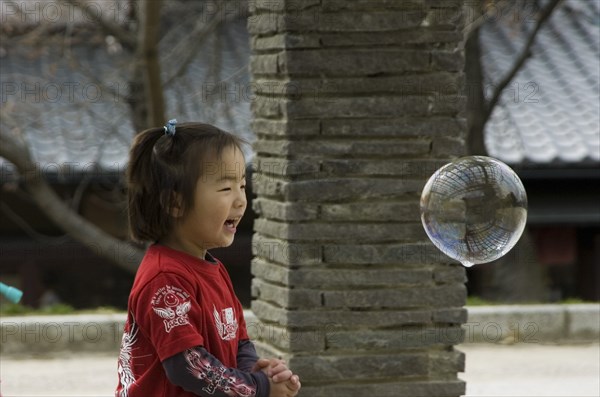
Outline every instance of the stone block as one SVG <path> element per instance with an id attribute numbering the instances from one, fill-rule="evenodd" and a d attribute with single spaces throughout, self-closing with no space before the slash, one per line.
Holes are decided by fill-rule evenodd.
<path id="1" fill-rule="evenodd" d="M 325 159 L 320 162 L 320 173 L 325 176 L 360 176 L 364 175 L 375 176 L 395 176 L 399 178 L 426 181 L 438 169 L 450 162 L 450 159 L 434 159 L 412 160 L 399 157 L 394 159 L 356 159 L 351 161 L 339 159 Z M 418 207 L 413 213 L 418 214 L 419 212 Z"/>
<path id="2" fill-rule="evenodd" d="M 435 136 L 443 136 L 456 137 L 464 135 L 465 127 L 464 123 L 450 117 L 408 117 L 394 117 L 387 119 L 377 119 L 369 118 L 353 120 L 323 120 L 322 125 L 322 135 L 327 135 L 339 137 L 378 137 L 387 136 L 391 137 L 398 136 L 414 137 Z"/>
<path id="3" fill-rule="evenodd" d="M 282 285 L 289 285 L 289 279 L 290 271 L 289 267 L 283 266 L 263 259 L 259 257 L 254 257 L 251 263 L 251 272 L 255 279 L 259 279 Z"/>
<path id="4" fill-rule="evenodd" d="M 413 240 L 415 235 L 420 236 L 424 234 L 421 224 L 402 224 L 386 223 L 364 224 L 356 224 L 351 228 L 344 227 L 344 224 L 326 223 L 296 223 L 288 224 L 259 218 L 255 222 L 255 230 L 260 233 L 267 236 L 282 239 L 287 239 L 298 242 L 326 242 L 331 243 L 335 242 L 346 243 L 359 240 L 365 243 L 409 241 Z"/>
<path id="5" fill-rule="evenodd" d="M 253 39 L 252 45 L 256 52 L 289 49 L 296 49 L 317 48 L 321 47 L 320 37 L 317 35 L 308 36 L 310 35 L 292 34 L 277 34 L 273 36 L 263 37 L 254 37 Z"/>
<path id="6" fill-rule="evenodd" d="M 306 268 L 294 269 L 287 275 L 290 287 L 305 286 L 319 290 L 344 288 L 351 289 L 363 287 L 367 287 L 371 288 L 378 287 L 431 285 L 431 270 L 426 268 L 420 269 L 374 268 L 356 269 L 332 268 L 312 268 Z"/>
<path id="7" fill-rule="evenodd" d="M 288 286 L 284 286 L 273 284 L 262 279 L 254 278 L 252 282 L 253 291 L 256 291 L 256 298 L 275 304 L 286 309 L 297 310 L 295 309 L 317 308 L 322 306 L 321 298 L 318 291 L 302 288 L 288 288 Z"/>
<path id="8" fill-rule="evenodd" d="M 418 243 L 410 242 L 400 243 L 397 241 L 393 241 L 385 243 L 379 242 L 367 245 L 364 241 L 359 244 L 328 244 L 323 247 L 323 258 L 326 263 L 331 264 L 342 264 L 367 265 L 371 264 L 390 265 L 401 265 L 407 267 L 425 267 L 428 265 L 449 263 L 449 258 L 442 253 L 430 243 Z M 425 241 L 424 231 L 422 235 L 417 234 L 413 235 L 413 241 L 417 240 L 421 236 L 421 241 Z"/>
<path id="9" fill-rule="evenodd" d="M 325 349 L 325 338 L 326 334 L 325 329 L 317 329 L 304 331 L 294 330 L 272 324 L 267 324 L 257 321 L 247 326 L 249 335 L 252 340 L 266 343 L 286 352 L 296 352 L 309 353 L 321 351 Z"/>
<path id="10" fill-rule="evenodd" d="M 431 380 L 426 381 L 410 379 L 398 381 L 397 379 L 386 381 L 380 379 L 373 383 L 356 382 L 349 380 L 339 383 L 329 383 L 326 385 L 315 385 L 303 383 L 301 392 L 302 396 L 319 397 L 362 397 L 366 396 L 389 397 L 453 397 L 465 395 L 466 385 L 464 381 L 455 379 Z"/>
<path id="11" fill-rule="evenodd" d="M 341 329 L 371 327 L 398 327 L 407 324 L 422 324 L 430 321 L 431 317 L 431 311 L 418 308 L 413 310 L 407 309 L 400 309 L 396 310 L 392 309 L 378 310 L 374 307 L 370 311 L 342 309 L 344 310 L 297 311 L 289 312 L 288 316 L 286 320 L 287 325 L 294 327 L 326 326 L 333 332 Z"/>
<path id="12" fill-rule="evenodd" d="M 402 309 L 396 310 L 392 309 L 380 310 L 375 309 L 368 311 L 361 310 L 355 311 L 347 309 L 339 310 L 302 310 L 286 311 L 280 307 L 264 301 L 254 300 L 252 304 L 252 310 L 258 319 L 266 323 L 273 323 L 298 329 L 326 328 L 331 332 L 352 327 L 397 327 L 408 324 L 422 324 L 431 322 L 431 311 L 419 308 L 413 309 Z"/>
<path id="13" fill-rule="evenodd" d="M 379 47 L 392 46 L 408 49 L 416 44 L 434 46 L 441 44 L 461 43 L 464 37 L 461 31 L 449 30 L 436 30 L 426 27 L 421 27 L 417 29 L 389 32 L 366 32 L 320 33 L 320 43 L 323 48 L 334 47 L 338 48 L 343 47 L 375 46 Z"/>
<path id="14" fill-rule="evenodd" d="M 319 212 L 317 204 L 288 203 L 272 200 L 263 197 L 263 198 L 253 200 L 253 208 L 256 213 L 266 218 L 283 221 L 299 221 L 316 220 Z"/>
<path id="15" fill-rule="evenodd" d="M 411 95 L 382 97 L 378 96 L 331 97 L 322 95 L 316 98 L 304 97 L 297 100 L 288 100 L 281 106 L 284 110 L 284 116 L 290 119 L 317 118 L 327 119 L 346 118 L 357 118 L 398 117 L 405 116 L 419 117 L 431 114 L 447 114 L 460 105 L 451 103 L 444 98 L 434 104 L 432 99 L 427 96 Z"/>
<path id="16" fill-rule="evenodd" d="M 252 130 L 259 138 L 268 137 L 290 137 L 299 136 L 304 137 L 318 135 L 320 132 L 320 124 L 319 120 L 289 120 L 285 121 L 281 120 L 273 120 L 258 118 L 252 121 L 251 126 Z"/>
<path id="17" fill-rule="evenodd" d="M 326 51 L 318 50 L 288 51 L 279 57 L 279 69 L 288 76 L 365 76 L 386 73 L 419 72 L 428 69 L 430 54 L 426 51 L 422 51 L 406 49 L 399 50 L 393 49 L 379 49 L 353 49 L 345 50 L 339 49 Z"/>
<path id="18" fill-rule="evenodd" d="M 439 116 L 446 115 L 453 117 L 457 117 L 463 115 L 465 110 L 466 98 L 464 95 L 457 93 L 456 94 L 444 95 L 441 94 L 433 96 L 432 99 L 430 111 L 430 114 Z"/>
<path id="19" fill-rule="evenodd" d="M 423 155 L 429 153 L 432 141 L 425 139 L 409 139 L 374 139 L 366 141 L 340 140 L 297 141 L 281 140 L 258 140 L 253 146 L 258 153 L 262 153 L 287 157 L 301 157 L 303 162 L 302 168 L 300 160 L 294 159 L 289 165 L 294 166 L 289 170 L 315 170 L 321 163 L 309 158 L 312 157 L 346 156 L 350 153 L 357 157 L 381 156 L 379 157 L 397 159 L 401 156 Z M 274 166 L 274 160 L 264 160 Z"/>
<path id="20" fill-rule="evenodd" d="M 467 282 L 466 270 L 463 266 L 456 264 L 448 266 L 440 266 L 435 268 L 433 272 L 433 277 L 434 281 L 438 284 L 450 284 L 458 282 L 459 283 L 463 283 Z"/>
<path id="21" fill-rule="evenodd" d="M 430 351 L 429 356 L 429 373 L 433 376 L 442 376 L 446 374 L 452 375 L 458 372 L 464 372 L 465 368 L 465 356 L 462 352 L 454 350 L 448 351 Z"/>
<path id="22" fill-rule="evenodd" d="M 461 324 L 467 322 L 467 310 L 464 308 L 439 308 L 432 311 L 432 320 L 434 323 L 451 324 Z"/>
<path id="23" fill-rule="evenodd" d="M 457 306 L 459 307 L 465 304 L 466 300 L 466 290 L 463 285 L 455 285 L 455 286 L 408 288 L 397 287 L 388 289 L 340 291 L 322 291 L 324 306 L 328 308 L 352 308 L 356 309 L 365 308 L 407 308 Z"/>
<path id="24" fill-rule="evenodd" d="M 432 51 L 432 56 L 431 65 L 433 70 L 438 70 L 455 72 L 459 72 L 463 70 L 465 61 L 465 55 L 463 50 L 454 49 L 453 51 Z M 454 92 L 455 95 L 460 92 L 460 87 L 456 85 Z"/>
<path id="25" fill-rule="evenodd" d="M 371 9 L 370 12 L 357 11 L 355 12 L 343 12 L 321 13 L 319 20 L 319 32 L 365 32 L 396 31 L 406 29 L 413 29 L 421 25 L 423 21 L 427 16 L 427 11 L 420 9 L 396 10 L 391 9 L 381 10 L 375 10 Z"/>
<path id="26" fill-rule="evenodd" d="M 455 3 L 455 7 L 433 8 L 429 9 L 426 16 L 423 20 L 421 26 L 437 29 L 450 30 L 457 30 L 464 25 L 464 16 L 463 11 L 460 7 L 463 5 Z"/>
<path id="27" fill-rule="evenodd" d="M 324 355 L 313 357 L 307 357 L 297 356 L 290 358 L 289 365 L 303 379 L 318 379 L 325 382 L 337 382 L 349 379 L 355 380 L 369 380 L 375 378 L 389 378 L 426 376 L 428 372 L 428 358 L 426 353 L 407 353 L 388 355 L 348 355 L 332 356 Z"/>
<path id="28" fill-rule="evenodd" d="M 365 221 L 369 222 L 378 221 L 390 221 L 415 222 L 419 220 L 419 204 L 413 201 L 403 201 L 386 201 L 364 202 L 329 204 L 324 204 L 320 206 L 320 218 L 324 220 L 335 221 L 345 221 L 351 219 L 357 221 Z"/>
<path id="29" fill-rule="evenodd" d="M 254 178 L 258 179 L 274 177 L 289 177 L 302 176 L 317 177 L 320 171 L 321 166 L 321 162 L 315 160 L 299 158 L 295 159 L 287 159 L 271 157 L 272 158 L 262 158 L 254 159 L 252 165 L 254 170 L 253 177 Z"/>
<path id="30" fill-rule="evenodd" d="M 271 238 L 258 233 L 253 236 L 252 248 L 253 254 L 262 260 L 291 267 L 310 266 L 322 264 L 322 248 L 320 244 L 304 243 L 293 242 L 275 238 Z"/>
<path id="31" fill-rule="evenodd" d="M 260 55 L 251 55 L 250 60 L 250 67 L 253 74 L 258 75 L 275 75 L 279 72 L 278 65 L 278 59 L 279 55 L 275 54 L 264 54 Z"/>
<path id="32" fill-rule="evenodd" d="M 424 181 L 386 178 L 387 179 L 345 178 L 327 178 L 329 179 L 298 181 L 281 185 L 283 193 L 286 200 L 305 202 L 315 201 L 324 203 L 342 201 L 352 201 L 387 198 L 397 199 L 400 196 L 408 194 L 416 194 L 422 190 Z M 381 228 L 393 233 L 393 230 L 390 231 L 387 224 L 381 224 Z M 397 228 L 402 229 L 403 225 Z"/>
<path id="33" fill-rule="evenodd" d="M 256 12 L 248 16 L 247 22 L 247 26 L 248 32 L 252 35 L 261 36 L 272 35 L 278 33 L 282 18 L 284 18 L 279 14 L 259 12 Z"/>
<path id="34" fill-rule="evenodd" d="M 268 158 L 273 155 L 286 156 L 290 156 L 290 147 L 292 144 L 289 140 L 277 139 L 278 140 L 259 139 L 252 145 L 257 154 L 266 154 Z"/>
<path id="35" fill-rule="evenodd" d="M 256 81 L 257 88 L 265 87 L 264 91 L 289 92 L 297 98 L 304 97 L 335 101 L 335 96 L 345 95 L 360 96 L 367 94 L 388 94 L 392 96 L 436 95 L 453 94 L 459 91 L 463 84 L 464 76 L 460 73 L 435 72 L 412 75 L 392 76 L 385 75 L 366 77 L 361 76 L 344 78 L 345 77 L 324 79 L 318 78 L 301 79 L 297 83 L 289 84 L 285 82 L 263 79 Z M 281 88 L 284 84 L 293 85 L 293 90 Z M 419 124 L 424 120 L 418 120 Z"/>
<path id="36" fill-rule="evenodd" d="M 273 98 L 257 95 L 251 103 L 251 108 L 254 113 L 258 116 L 265 118 L 278 118 L 282 116 L 282 104 L 277 100 Z"/>
<path id="37" fill-rule="evenodd" d="M 288 312 L 280 307 L 264 301 L 260 300 L 252 300 L 251 305 L 251 310 L 255 315 L 261 322 L 278 324 L 283 326 L 288 325 L 287 316 L 288 318 Z"/>
<path id="38" fill-rule="evenodd" d="M 256 78 L 250 86 L 253 92 L 257 94 L 273 100 L 274 101 L 281 101 L 283 98 L 288 99 L 297 100 L 312 93 L 302 91 L 304 86 L 301 82 L 285 80 L 278 80 L 276 75 L 271 76 L 266 75 L 262 78 Z"/>
<path id="39" fill-rule="evenodd" d="M 412 10 L 410 9 L 418 10 L 425 9 L 429 0 L 405 0 L 401 1 L 393 0 L 355 0 L 351 1 L 341 0 L 323 0 L 321 4 L 323 11 L 332 12 L 344 11 L 348 10 L 355 11 L 390 10 L 401 9 Z"/>
<path id="40" fill-rule="evenodd" d="M 445 159 L 449 158 L 451 156 L 456 157 L 467 156 L 467 150 L 464 138 L 442 137 L 435 137 L 433 141 L 431 153 L 433 157 L 441 157 Z"/>
<path id="41" fill-rule="evenodd" d="M 343 350 L 351 346 L 358 352 L 369 352 L 373 354 L 382 353 L 390 353 L 410 349 L 448 346 L 458 344 L 463 340 L 464 332 L 459 326 L 453 327 L 433 327 L 430 325 L 416 325 L 403 327 L 399 329 L 387 330 L 372 329 L 340 330 L 327 335 L 326 341 L 328 349 L 335 350 Z"/>
<path id="42" fill-rule="evenodd" d="M 282 199 L 283 195 L 284 185 L 289 182 L 273 177 L 268 178 L 257 178 L 252 185 L 253 193 L 258 195 L 267 197 L 272 198 Z M 255 210 L 259 216 L 261 214 L 261 209 L 259 205 Z"/>

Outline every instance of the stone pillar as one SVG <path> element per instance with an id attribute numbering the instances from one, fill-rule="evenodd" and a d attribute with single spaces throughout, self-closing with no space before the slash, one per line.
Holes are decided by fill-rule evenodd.
<path id="1" fill-rule="evenodd" d="M 453 348 L 463 339 L 461 324 L 465 322 L 465 271 L 436 250 L 427 238 L 420 223 L 419 198 L 425 182 L 435 169 L 465 152 L 465 130 L 463 90 L 462 1 L 387 0 L 260 0 L 252 2 L 248 25 L 252 41 L 253 129 L 256 135 L 253 186 L 257 195 L 253 205 L 260 218 L 255 221 L 252 310 L 261 322 L 248 326 L 263 354 L 283 356 L 303 380 L 302 396 L 460 396 L 466 388 L 456 375 L 464 369 L 464 355 Z"/>

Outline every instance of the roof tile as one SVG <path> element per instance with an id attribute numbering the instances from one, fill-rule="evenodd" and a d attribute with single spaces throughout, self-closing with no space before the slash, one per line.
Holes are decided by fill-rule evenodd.
<path id="1" fill-rule="evenodd" d="M 532 55 L 503 93 L 486 126 L 486 146 L 490 155 L 511 164 L 554 164 L 597 163 L 600 159 L 600 74 L 599 69 L 600 47 L 600 7 L 596 1 L 567 0 L 556 10 L 547 23 L 540 31 L 532 48 Z M 534 24 L 530 22 L 516 26 L 505 21 L 490 20 L 481 28 L 482 59 L 486 85 L 494 87 L 510 69 L 516 54 L 520 53 Z"/>

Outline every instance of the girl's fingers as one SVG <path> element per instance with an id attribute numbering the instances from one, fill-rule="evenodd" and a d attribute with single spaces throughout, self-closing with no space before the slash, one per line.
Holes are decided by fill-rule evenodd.
<path id="1" fill-rule="evenodd" d="M 261 358 L 254 364 L 253 371 L 259 371 L 263 370 L 269 366 L 270 364 L 270 360 Z"/>
<path id="2" fill-rule="evenodd" d="M 288 380 L 292 377 L 292 373 L 290 370 L 286 370 L 282 372 L 280 372 L 278 373 L 273 376 L 273 381 L 276 382 L 280 382 Z"/>
<path id="3" fill-rule="evenodd" d="M 287 366 L 283 364 L 279 363 L 277 365 L 271 366 L 271 368 L 269 370 L 270 374 L 273 375 L 278 374 L 276 373 L 282 372 L 288 370 Z"/>
<path id="4" fill-rule="evenodd" d="M 291 384 L 289 383 L 286 384 L 286 385 L 288 389 L 289 390 L 294 392 L 294 396 L 300 390 L 301 386 L 301 384 L 297 376 L 295 376 L 296 378 L 296 383 L 292 382 Z"/>

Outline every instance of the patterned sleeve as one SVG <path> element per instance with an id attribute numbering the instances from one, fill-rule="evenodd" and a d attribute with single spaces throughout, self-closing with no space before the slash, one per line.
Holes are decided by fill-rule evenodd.
<path id="1" fill-rule="evenodd" d="M 149 338 L 161 361 L 187 349 L 204 344 L 201 321 L 202 315 L 200 306 L 196 300 L 193 288 L 187 281 L 180 276 L 169 273 L 161 273 L 147 284 L 139 294 L 134 314 L 140 330 Z"/>
<path id="2" fill-rule="evenodd" d="M 225 367 L 221 362 L 202 347 L 198 346 L 170 357 L 162 362 L 163 367 L 170 382 L 188 391 L 204 397 L 268 397 L 270 392 L 268 377 L 261 371 L 249 373 L 236 369 Z"/>

